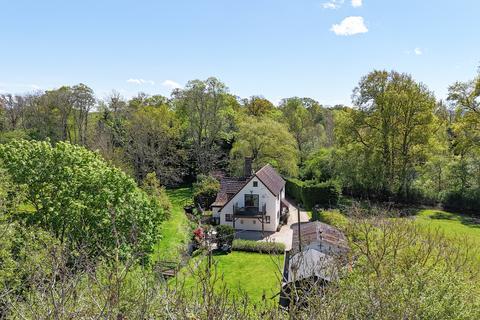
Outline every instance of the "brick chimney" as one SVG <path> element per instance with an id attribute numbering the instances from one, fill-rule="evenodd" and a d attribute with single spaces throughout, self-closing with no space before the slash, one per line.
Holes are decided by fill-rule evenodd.
<path id="1" fill-rule="evenodd" d="M 244 162 L 244 178 L 250 178 L 253 174 L 252 163 L 253 165 L 253 158 L 251 157 L 245 157 Z"/>

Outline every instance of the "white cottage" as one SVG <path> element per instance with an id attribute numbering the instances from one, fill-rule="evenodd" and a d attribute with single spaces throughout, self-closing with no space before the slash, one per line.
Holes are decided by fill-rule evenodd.
<path id="1" fill-rule="evenodd" d="M 229 225 L 238 230 L 245 230 L 275 232 L 280 224 L 281 215 L 288 207 L 283 200 L 285 197 L 285 181 L 271 165 L 267 164 L 255 173 L 252 173 L 252 160 L 248 157 L 245 161 L 244 178 L 223 178 L 220 182 L 221 186 L 215 201 L 212 205 L 213 218 L 220 224 Z"/>

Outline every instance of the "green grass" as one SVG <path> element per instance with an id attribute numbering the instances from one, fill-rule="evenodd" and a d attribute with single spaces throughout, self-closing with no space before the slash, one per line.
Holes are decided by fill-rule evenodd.
<path id="1" fill-rule="evenodd" d="M 180 261 L 182 251 L 186 248 L 191 236 L 191 230 L 190 223 L 184 212 L 183 206 L 187 203 L 191 203 L 192 199 L 192 188 L 180 188 L 176 189 L 166 190 L 172 204 L 171 216 L 167 221 L 163 222 L 160 231 L 162 236 L 159 242 L 154 247 L 154 252 L 152 257 L 153 261 L 163 260 L 170 261 Z"/>
<path id="2" fill-rule="evenodd" d="M 240 295 L 245 292 L 253 303 L 261 303 L 263 295 L 268 300 L 274 296 L 275 302 L 279 300 L 276 295 L 280 290 L 281 271 L 283 267 L 284 255 L 274 255 L 246 252 L 234 251 L 228 254 L 214 254 L 213 259 L 218 275 L 223 275 L 223 282 L 220 281 L 215 284 L 220 288 L 223 283 L 228 288 L 233 295 Z M 196 277 L 189 275 L 185 276 L 187 272 L 183 270 L 178 277 L 184 277 L 185 285 L 188 289 L 196 285 Z M 205 268 L 207 261 L 205 257 L 198 268 Z"/>
<path id="3" fill-rule="evenodd" d="M 324 210 L 319 213 L 319 220 L 325 223 L 340 229 L 344 229 L 347 227 L 348 223 L 348 218 L 343 215 L 339 210 Z"/>
<path id="4" fill-rule="evenodd" d="M 417 213 L 415 221 L 420 225 L 433 229 L 437 229 L 444 233 L 445 236 L 451 238 L 459 238 L 466 237 L 468 241 L 480 248 L 480 218 L 476 218 L 465 215 L 436 210 L 422 210 Z"/>

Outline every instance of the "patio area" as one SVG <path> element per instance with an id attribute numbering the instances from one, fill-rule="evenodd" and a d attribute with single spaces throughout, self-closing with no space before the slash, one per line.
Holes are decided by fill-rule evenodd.
<path id="1" fill-rule="evenodd" d="M 297 209 L 291 200 L 284 199 L 287 204 L 288 202 L 289 210 L 289 218 L 287 224 L 282 226 L 280 230 L 276 232 L 264 232 L 263 235 L 261 231 L 238 230 L 236 236 L 236 238 L 240 239 L 258 241 L 277 242 L 285 244 L 286 250 L 290 250 L 292 247 L 293 229 L 298 221 L 298 214 Z M 308 215 L 306 211 L 300 210 L 300 223 L 309 221 Z"/>

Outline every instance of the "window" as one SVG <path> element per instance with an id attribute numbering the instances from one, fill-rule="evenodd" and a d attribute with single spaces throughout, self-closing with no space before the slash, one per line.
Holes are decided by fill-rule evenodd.
<path id="1" fill-rule="evenodd" d="M 243 220 L 240 220 L 240 224 L 243 224 Z"/>
<path id="2" fill-rule="evenodd" d="M 265 216 L 265 223 L 269 224 L 270 222 L 270 216 Z"/>
<path id="3" fill-rule="evenodd" d="M 256 224 L 256 220 L 253 220 L 253 224 Z"/>
<path id="4" fill-rule="evenodd" d="M 244 204 L 245 202 L 245 207 L 254 207 L 258 208 L 259 206 L 259 195 L 257 194 L 245 194 L 245 199 Z"/>
<path id="5" fill-rule="evenodd" d="M 258 181 L 253 181 L 253 187 L 258 187 Z"/>
<path id="6" fill-rule="evenodd" d="M 229 222 L 233 221 L 232 215 L 230 214 L 226 214 L 225 217 L 225 221 Z"/>

